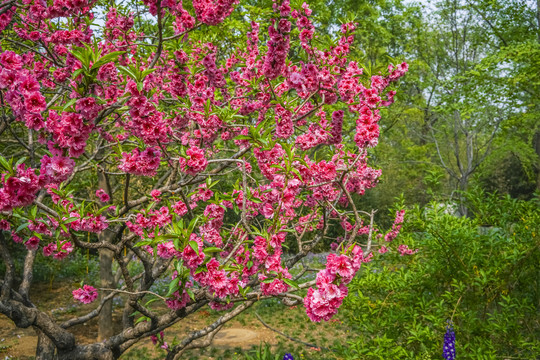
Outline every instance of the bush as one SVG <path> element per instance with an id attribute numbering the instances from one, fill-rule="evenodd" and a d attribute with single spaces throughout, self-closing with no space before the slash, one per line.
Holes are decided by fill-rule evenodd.
<path id="1" fill-rule="evenodd" d="M 357 339 L 338 350 L 346 359 L 398 359 L 441 358 L 443 339 L 448 319 L 452 319 L 456 333 L 457 356 L 461 359 L 489 359 L 494 357 L 529 359 L 537 358 L 540 353 L 539 301 L 540 217 L 538 196 L 530 201 L 520 201 L 479 192 L 467 194 L 474 218 L 460 218 L 445 214 L 434 203 L 422 209 L 417 207 L 408 211 L 403 232 L 398 240 L 420 250 L 416 255 L 405 258 L 395 254 L 383 257 L 366 266 L 351 284 L 350 295 L 345 302 L 348 322 L 358 334 Z"/>

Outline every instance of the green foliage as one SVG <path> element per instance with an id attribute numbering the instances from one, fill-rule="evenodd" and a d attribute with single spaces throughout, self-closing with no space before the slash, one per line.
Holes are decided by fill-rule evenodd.
<path id="1" fill-rule="evenodd" d="M 351 284 L 344 306 L 349 324 L 358 335 L 356 340 L 340 347 L 339 352 L 345 359 L 401 359 L 440 358 L 446 321 L 452 318 L 455 325 L 457 353 L 459 359 L 476 359 L 507 358 L 534 359 L 540 352 L 540 326 L 538 317 L 540 296 L 540 271 L 538 267 L 540 260 L 540 222 L 539 199 L 524 201 L 479 192 L 466 194 L 468 205 L 474 214 L 474 218 L 459 218 L 445 214 L 445 208 L 434 203 L 423 208 L 417 207 L 408 212 L 402 235 L 395 240 L 420 250 L 416 255 L 404 257 L 394 254 L 387 254 L 362 269 L 360 274 Z"/>
<path id="2" fill-rule="evenodd" d="M 262 343 L 257 350 L 253 352 L 247 353 L 245 356 L 245 360 L 279 360 L 283 357 L 278 354 L 273 354 L 270 345 L 266 342 L 263 347 Z"/>
<path id="3" fill-rule="evenodd" d="M 96 284 L 99 282 L 99 262 L 97 258 L 94 254 L 90 254 L 83 250 L 77 249 L 66 259 L 59 261 L 51 257 L 37 256 L 36 257 L 34 269 L 34 280 L 39 281 L 47 281 L 52 283 L 54 280 L 79 279 L 84 279 L 85 283 Z"/>

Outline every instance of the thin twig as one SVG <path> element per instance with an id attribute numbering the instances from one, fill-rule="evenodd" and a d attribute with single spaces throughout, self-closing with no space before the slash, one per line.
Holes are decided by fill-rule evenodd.
<path id="1" fill-rule="evenodd" d="M 263 326 L 292 341 L 297 342 L 309 347 L 314 348 L 322 349 L 328 351 L 336 351 L 329 348 L 319 346 L 315 344 L 308 343 L 290 336 L 270 326 L 265 322 L 264 322 L 260 316 L 256 311 L 255 315 L 260 322 L 261 322 Z"/>

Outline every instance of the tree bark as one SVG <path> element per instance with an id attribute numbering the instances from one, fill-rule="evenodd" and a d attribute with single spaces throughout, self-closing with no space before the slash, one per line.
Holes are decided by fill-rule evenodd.
<path id="1" fill-rule="evenodd" d="M 467 190 L 468 186 L 468 178 L 467 176 L 463 176 L 459 179 L 459 183 L 458 187 L 459 191 L 460 191 L 458 195 L 459 203 L 459 212 L 462 217 L 467 217 L 468 213 L 468 209 L 465 203 L 465 199 L 464 192 Z"/>
<path id="2" fill-rule="evenodd" d="M 114 254 L 111 250 L 103 248 L 99 250 L 100 284 L 101 288 L 115 288 L 115 282 L 112 267 L 113 258 Z M 112 317 L 113 313 L 112 303 L 112 299 L 105 302 L 98 319 L 98 341 L 102 341 L 114 335 L 114 329 Z M 98 171 L 98 188 L 105 190 L 112 200 L 112 191 L 106 174 L 102 171 Z M 111 242 L 114 237 L 114 233 L 107 229 L 99 234 L 98 237 L 100 241 L 104 241 Z M 110 293 L 106 291 L 100 291 L 101 298 L 105 297 Z M 107 204 L 101 203 L 101 207 Z"/>
<path id="3" fill-rule="evenodd" d="M 537 191 L 539 191 L 540 193 L 540 130 L 538 130 L 535 134 L 535 136 L 533 140 L 533 144 L 535 151 L 537 155 L 537 163 L 536 168 L 537 174 L 536 183 Z"/>
<path id="4" fill-rule="evenodd" d="M 38 339 L 36 351 L 36 355 L 35 360 L 53 360 L 55 353 L 55 348 L 54 344 L 43 332 L 38 329 L 35 329 L 38 335 Z"/>
<path id="5" fill-rule="evenodd" d="M 100 284 L 102 288 L 111 288 L 115 287 L 112 269 L 113 252 L 108 249 L 100 249 L 99 252 L 100 280 Z M 114 335 L 114 330 L 112 318 L 113 311 L 112 306 L 113 305 L 112 300 L 108 300 L 104 304 L 99 316 L 98 323 L 98 341 L 102 341 Z M 100 291 L 101 297 L 102 298 L 106 296 L 110 293 L 106 291 Z"/>

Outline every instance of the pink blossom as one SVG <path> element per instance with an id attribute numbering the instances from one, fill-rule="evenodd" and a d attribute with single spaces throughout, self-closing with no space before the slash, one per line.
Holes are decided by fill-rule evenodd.
<path id="1" fill-rule="evenodd" d="M 208 164 L 204 154 L 204 150 L 201 149 L 196 146 L 192 146 L 186 151 L 187 159 L 181 158 L 180 161 L 180 165 L 184 170 L 187 173 L 194 176 L 199 173 L 205 170 Z"/>
<path id="2" fill-rule="evenodd" d="M 70 158 L 62 156 L 60 152 L 56 151 L 52 158 L 47 155 L 44 155 L 41 160 L 41 167 L 40 171 L 42 180 L 47 184 L 53 183 L 58 184 L 68 179 L 74 170 L 75 164 L 74 160 Z"/>
<path id="3" fill-rule="evenodd" d="M 0 230 L 2 230 L 9 231 L 11 227 L 10 223 L 5 219 L 1 219 L 0 222 Z"/>
<path id="4" fill-rule="evenodd" d="M 213 301 L 212 300 L 209 304 L 210 308 L 216 311 L 223 311 L 231 309 L 234 305 L 234 303 L 233 302 L 225 303 Z"/>
<path id="5" fill-rule="evenodd" d="M 392 227 L 391 231 L 386 234 L 384 238 L 385 238 L 385 241 L 389 242 L 396 238 L 399 233 L 402 226 L 402 224 L 404 220 L 405 210 L 401 210 L 396 212 L 396 217 Z"/>
<path id="6" fill-rule="evenodd" d="M 137 147 L 130 153 L 122 153 L 121 165 L 119 165 L 119 169 L 127 173 L 144 176 L 155 176 L 158 166 L 159 168 L 161 152 L 159 149 L 150 147 L 141 152 Z"/>
<path id="7" fill-rule="evenodd" d="M 96 118 L 101 108 L 101 106 L 97 104 L 96 99 L 91 97 L 79 99 L 76 102 L 76 110 L 82 115 L 84 119 L 88 120 L 92 120 Z"/>
<path id="8" fill-rule="evenodd" d="M 327 258 L 327 269 L 329 273 L 334 275 L 339 275 L 343 280 L 346 283 L 350 282 L 356 271 L 354 270 L 350 260 L 346 255 L 341 255 L 329 254 Z"/>
<path id="9" fill-rule="evenodd" d="M 222 22 L 227 17 L 231 14 L 234 5 L 239 2 L 236 0 L 219 0 L 215 1 L 203 0 L 193 0 L 193 6 L 198 19 L 202 22 L 209 25 L 216 25 Z"/>
<path id="10" fill-rule="evenodd" d="M 60 116 L 54 111 L 49 111 L 49 118 L 46 124 L 47 130 L 52 133 L 55 144 L 62 148 L 69 149 L 70 156 L 75 157 L 79 157 L 84 152 L 88 138 L 94 127 L 94 123 L 85 123 L 82 116 L 76 113 L 65 112 Z"/>
<path id="11" fill-rule="evenodd" d="M 409 249 L 407 245 L 403 244 L 402 244 L 398 246 L 398 251 L 399 251 L 401 256 L 407 255 L 411 255 L 416 253 L 420 250 L 418 249 L 414 249 L 416 250 Z"/>
<path id="12" fill-rule="evenodd" d="M 29 250 L 37 250 L 38 246 L 39 248 L 40 239 L 36 236 L 32 236 L 32 237 L 28 239 L 25 243 L 26 248 Z"/>
<path id="13" fill-rule="evenodd" d="M 172 207 L 174 212 L 178 215 L 181 216 L 183 216 L 188 213 L 188 210 L 186 204 L 181 201 L 177 201 L 179 202 L 174 203 Z"/>
<path id="14" fill-rule="evenodd" d="M 101 189 L 99 189 L 96 191 L 96 195 L 101 203 L 106 203 L 110 201 L 110 197 L 105 190 Z"/>
<path id="15" fill-rule="evenodd" d="M 185 287 L 181 295 L 178 290 L 174 293 L 170 299 L 166 300 L 166 303 L 169 308 L 173 310 L 179 310 L 183 308 L 187 305 L 190 300 L 189 294 L 188 294 L 186 290 L 187 288 L 191 288 L 193 285 L 191 281 L 188 281 L 185 285 Z"/>
<path id="16" fill-rule="evenodd" d="M 285 60 L 288 55 L 290 44 L 289 34 L 290 28 L 290 21 L 283 19 L 280 20 L 276 30 L 275 21 L 273 18 L 272 24 L 268 29 L 269 40 L 267 44 L 268 46 L 268 50 L 264 58 L 264 63 L 262 68 L 262 72 L 268 79 L 272 80 L 281 75 L 285 67 Z M 288 1 L 284 1 L 283 4 L 288 3 Z"/>
<path id="17" fill-rule="evenodd" d="M 159 243 L 157 246 L 157 255 L 162 258 L 166 259 L 171 258 L 175 256 L 179 256 L 179 252 L 177 252 L 172 241 L 168 241 L 170 242 L 163 243 Z"/>
<path id="18" fill-rule="evenodd" d="M 289 286 L 285 284 L 282 280 L 278 279 L 274 279 L 272 282 L 268 283 L 261 283 L 261 290 L 264 295 L 276 295 L 287 291 Z"/>
<path id="19" fill-rule="evenodd" d="M 20 164 L 17 168 L 14 176 L 7 178 L 2 173 L 0 184 L 0 211 L 8 211 L 16 207 L 26 206 L 30 204 L 34 201 L 37 192 L 42 188 L 42 184 L 34 169 L 30 168 L 27 169 L 24 164 Z"/>
<path id="20" fill-rule="evenodd" d="M 72 291 L 72 292 L 74 299 L 79 301 L 84 304 L 88 304 L 91 303 L 96 300 L 98 295 L 97 290 L 93 287 L 88 285 L 84 285 L 83 288 L 80 288 Z"/>
<path id="21" fill-rule="evenodd" d="M 26 96 L 25 97 L 25 103 L 24 101 L 26 111 L 30 112 L 31 113 L 40 113 L 45 110 L 46 106 L 46 102 L 44 97 L 39 92 L 35 91 L 30 93 Z"/>
<path id="22" fill-rule="evenodd" d="M 0 54 L 0 65 L 9 70 L 18 70 L 22 69 L 22 57 L 12 51 L 4 51 L 4 52 Z"/>
<path id="23" fill-rule="evenodd" d="M 157 341 L 163 341 L 164 335 L 163 331 L 160 332 L 160 333 L 156 335 L 157 334 L 152 334 L 151 336 L 151 340 L 154 345 L 155 345 L 159 342 Z"/>
<path id="24" fill-rule="evenodd" d="M 53 253 L 57 250 L 57 246 L 55 242 L 53 242 L 47 245 L 48 246 L 43 247 L 43 252 L 44 256 L 49 256 L 53 255 Z"/>
<path id="25" fill-rule="evenodd" d="M 294 130 L 294 125 L 292 119 L 292 113 L 288 110 L 284 109 L 281 105 L 278 104 L 275 109 L 276 113 L 275 120 L 276 118 L 276 133 L 275 131 L 277 137 L 287 139 L 293 134 Z"/>
<path id="26" fill-rule="evenodd" d="M 161 192 L 159 190 L 155 189 L 151 191 L 150 194 L 153 200 L 153 201 L 158 202 L 159 202 L 159 197 L 161 194 Z"/>

